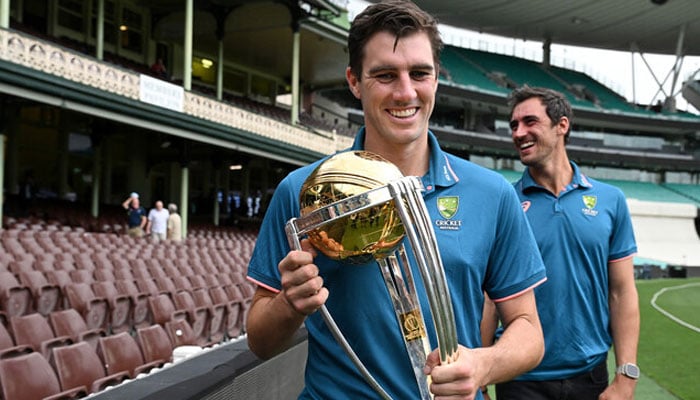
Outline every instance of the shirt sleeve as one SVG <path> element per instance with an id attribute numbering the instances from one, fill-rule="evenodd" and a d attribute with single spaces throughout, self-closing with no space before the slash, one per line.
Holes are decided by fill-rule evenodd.
<path id="1" fill-rule="evenodd" d="M 278 264 L 290 250 L 289 242 L 285 232 L 285 227 L 288 221 L 299 214 L 298 196 L 293 188 L 292 180 L 287 176 L 278 186 L 274 193 L 262 223 L 248 269 L 248 275 L 249 279 L 272 290 L 277 290 L 281 288 Z"/>
<path id="2" fill-rule="evenodd" d="M 613 228 L 610 240 L 610 248 L 608 261 L 615 261 L 629 256 L 637 252 L 636 240 L 634 235 L 634 231 L 628 206 L 625 198 L 621 191 L 617 190 L 618 194 L 617 208 L 613 224 Z"/>
<path id="3" fill-rule="evenodd" d="M 497 230 L 494 244 L 488 266 L 485 282 L 485 289 L 494 302 L 503 301 L 516 296 L 538 285 L 546 280 L 546 274 L 543 262 L 532 231 L 513 186 L 504 181 L 498 212 Z"/>

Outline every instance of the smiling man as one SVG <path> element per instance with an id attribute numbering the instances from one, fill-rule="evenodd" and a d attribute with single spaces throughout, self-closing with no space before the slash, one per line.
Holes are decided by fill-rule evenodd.
<path id="1" fill-rule="evenodd" d="M 409 1 L 386 1 L 370 6 L 354 20 L 348 36 L 349 64 L 345 74 L 351 92 L 362 102 L 365 126 L 358 132 L 352 149 L 373 152 L 394 163 L 403 174 L 420 177 L 426 190 L 422 193 L 434 228 L 453 303 L 459 346 L 455 362 L 440 365 L 438 350 L 428 355 L 423 371 L 431 380 L 430 391 L 436 396 L 464 399 L 483 398 L 479 386 L 508 379 L 534 367 L 543 355 L 543 341 L 532 289 L 546 279 L 541 258 L 513 188 L 501 175 L 444 152 L 428 127 L 438 85 L 439 57 L 442 46 L 436 20 Z M 278 185 L 262 225 L 248 271 L 248 279 L 258 285 L 247 320 L 248 344 L 255 354 L 266 359 L 285 350 L 294 334 L 303 323 L 308 330 L 309 342 L 303 399 L 365 399 L 380 398 L 339 345 L 317 311 L 324 303 L 360 360 L 392 399 L 419 399 L 419 389 L 392 303 L 377 262 L 348 266 L 315 251 L 305 239 L 302 243 L 303 251 L 290 251 L 284 228 L 288 220 L 299 215 L 299 195 L 304 180 L 323 160 L 292 172 Z M 507 330 L 501 341 L 488 348 L 482 348 L 479 327 L 485 291 L 495 301 Z M 417 282 L 417 290 L 427 327 L 433 327 L 425 289 Z M 434 332 L 428 328 L 432 350 L 438 346 Z"/>
<path id="2" fill-rule="evenodd" d="M 571 129 L 573 113 L 570 104 L 563 94 L 550 89 L 523 86 L 510 94 L 512 140 L 522 162 L 527 168 L 515 186 L 540 248 L 547 270 L 548 282 L 535 289 L 537 305 L 544 333 L 546 351 L 544 359 L 538 367 L 513 381 L 496 385 L 497 399 L 502 400 L 547 400 L 551 399 L 594 400 L 633 399 L 639 371 L 635 364 L 640 322 L 638 300 L 633 271 L 633 257 L 636 247 L 631 221 L 624 195 L 616 188 L 585 176 L 576 164 L 568 159 L 566 144 Z M 618 368 L 614 379 L 609 386 L 606 358 L 612 344 Z"/>

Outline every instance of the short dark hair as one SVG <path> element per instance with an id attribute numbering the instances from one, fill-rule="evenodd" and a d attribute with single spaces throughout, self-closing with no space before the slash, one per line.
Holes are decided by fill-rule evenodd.
<path id="1" fill-rule="evenodd" d="M 510 113 L 511 117 L 515 107 L 519 104 L 531 98 L 535 97 L 539 98 L 541 102 L 545 107 L 546 113 L 552 122 L 553 125 L 557 124 L 562 117 L 566 117 L 569 121 L 569 129 L 565 135 L 565 141 L 568 141 L 569 135 L 571 130 L 573 115 L 573 111 L 570 103 L 562 93 L 552 89 L 541 87 L 532 87 L 525 85 L 513 90 L 508 97 L 508 104 L 510 108 Z"/>
<path id="2" fill-rule="evenodd" d="M 396 36 L 395 47 L 400 38 L 419 32 L 425 32 L 428 36 L 431 44 L 436 71 L 436 76 L 439 70 L 439 59 L 443 44 L 438 28 L 438 22 L 434 17 L 421 9 L 411 1 L 403 0 L 393 0 L 371 5 L 355 17 L 350 28 L 348 39 L 349 67 L 357 79 L 361 81 L 362 69 L 362 64 L 365 56 L 364 51 L 366 44 L 373 35 L 379 32 L 388 32 Z"/>

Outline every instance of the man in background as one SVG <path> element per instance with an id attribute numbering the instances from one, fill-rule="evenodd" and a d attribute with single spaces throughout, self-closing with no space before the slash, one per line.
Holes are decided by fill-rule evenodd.
<path id="1" fill-rule="evenodd" d="M 168 207 L 169 216 L 167 222 L 167 239 L 172 240 L 179 243 L 182 239 L 182 227 L 181 218 L 177 211 L 178 209 L 176 204 L 170 203 Z"/>
<path id="2" fill-rule="evenodd" d="M 548 281 L 535 289 L 538 311 L 544 332 L 546 353 L 539 366 L 510 382 L 495 385 L 498 400 L 553 400 L 557 399 L 584 400 L 633 399 L 639 371 L 636 362 L 640 320 L 637 293 L 634 278 L 633 256 L 637 250 L 630 214 L 623 193 L 617 188 L 587 177 L 567 155 L 566 144 L 571 129 L 573 113 L 570 104 L 563 94 L 549 89 L 524 86 L 513 91 L 510 96 L 512 138 L 522 163 L 527 167 L 521 179 L 514 184 L 537 241 L 547 270 Z M 608 385 L 607 356 L 612 344 L 618 369 L 612 382 Z M 492 338 L 495 309 L 487 307 L 482 325 L 493 327 L 484 333 L 485 340 Z"/>
<path id="3" fill-rule="evenodd" d="M 139 238 L 144 236 L 144 232 L 147 222 L 146 210 L 141 206 L 138 193 L 132 192 L 128 198 L 122 203 L 123 208 L 127 211 L 127 216 L 128 234 L 130 237 Z"/>
<path id="4" fill-rule="evenodd" d="M 167 226 L 169 214 L 169 210 L 165 209 L 162 201 L 158 200 L 155 204 L 155 207 L 149 211 L 148 222 L 146 228 L 146 233 L 149 234 L 154 242 L 158 242 L 166 239 L 167 235 Z"/>

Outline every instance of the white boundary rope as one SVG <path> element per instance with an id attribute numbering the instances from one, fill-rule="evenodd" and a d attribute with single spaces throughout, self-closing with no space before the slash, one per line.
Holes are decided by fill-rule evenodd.
<path id="1" fill-rule="evenodd" d="M 664 288 L 655 293 L 651 301 L 651 305 L 658 311 L 670 319 L 678 324 L 694 331 L 700 334 L 700 328 L 686 322 L 667 311 L 662 308 L 656 304 L 658 297 L 667 291 L 674 290 L 682 289 L 693 286 L 700 286 L 700 283 L 691 283 L 682 285 Z"/>

